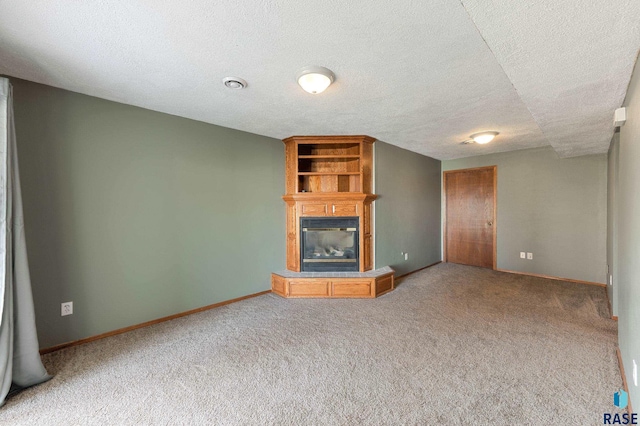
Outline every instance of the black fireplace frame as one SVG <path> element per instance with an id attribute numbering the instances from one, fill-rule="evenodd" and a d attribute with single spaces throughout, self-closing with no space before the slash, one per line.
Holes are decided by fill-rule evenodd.
<path id="1" fill-rule="evenodd" d="M 300 267 L 302 272 L 358 272 L 360 269 L 360 252 L 359 247 L 360 243 L 359 236 L 359 217 L 300 217 Z M 335 262 L 327 260 L 322 262 L 312 261 L 305 261 L 305 235 L 306 229 L 352 229 L 355 228 L 354 235 L 354 248 L 355 262 L 350 261 L 352 258 L 336 258 Z"/>

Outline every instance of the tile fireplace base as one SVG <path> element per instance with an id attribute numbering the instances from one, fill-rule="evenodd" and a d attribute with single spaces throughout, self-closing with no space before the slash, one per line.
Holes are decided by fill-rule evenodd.
<path id="1" fill-rule="evenodd" d="M 379 269 L 363 272 L 295 272 L 286 270 L 272 273 L 271 283 L 273 292 L 285 298 L 375 298 L 394 289 L 394 270 L 387 266 Z"/>

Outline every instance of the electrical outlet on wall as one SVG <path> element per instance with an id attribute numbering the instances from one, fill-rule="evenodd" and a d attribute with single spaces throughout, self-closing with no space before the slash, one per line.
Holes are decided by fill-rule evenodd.
<path id="1" fill-rule="evenodd" d="M 529 252 L 527 252 L 527 259 L 529 260 L 533 260 L 533 253 Z"/>
<path id="2" fill-rule="evenodd" d="M 520 257 L 521 259 L 525 259 L 526 257 L 526 253 L 524 252 L 520 252 Z"/>
<path id="3" fill-rule="evenodd" d="M 612 285 L 612 276 L 610 273 L 609 278 L 609 285 Z"/>
<path id="4" fill-rule="evenodd" d="M 73 314 L 73 302 L 63 302 L 61 305 L 61 316 L 64 316 Z"/>

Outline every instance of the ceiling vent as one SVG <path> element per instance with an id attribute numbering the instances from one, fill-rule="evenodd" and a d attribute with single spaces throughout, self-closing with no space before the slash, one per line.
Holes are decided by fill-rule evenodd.
<path id="1" fill-rule="evenodd" d="M 228 77 L 224 79 L 223 80 L 224 85 L 228 88 L 235 89 L 242 89 L 246 87 L 248 83 L 244 80 L 240 78 L 234 77 Z"/>

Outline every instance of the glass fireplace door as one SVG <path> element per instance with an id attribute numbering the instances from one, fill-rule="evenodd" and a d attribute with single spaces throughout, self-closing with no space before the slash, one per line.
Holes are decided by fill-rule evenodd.
<path id="1" fill-rule="evenodd" d="M 358 250 L 359 241 L 358 234 L 359 219 L 342 217 L 338 218 L 301 218 L 301 260 L 301 271 L 359 271 Z"/>

